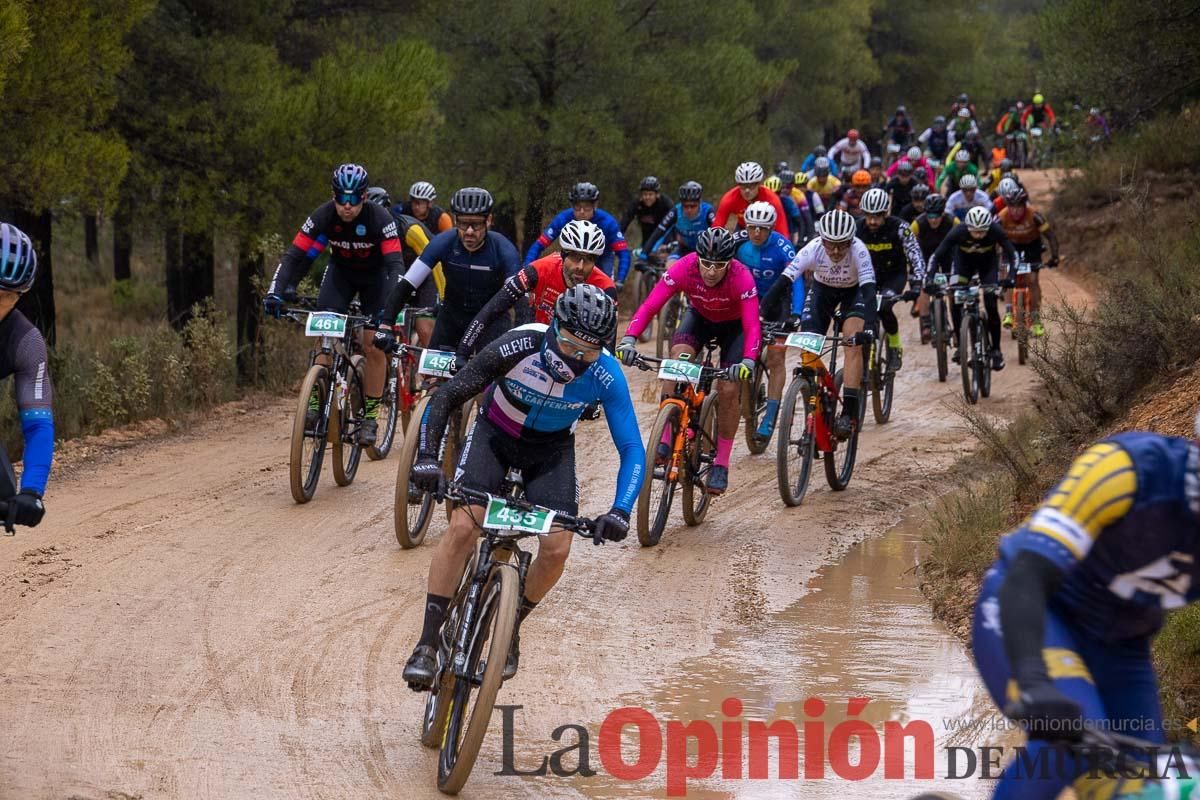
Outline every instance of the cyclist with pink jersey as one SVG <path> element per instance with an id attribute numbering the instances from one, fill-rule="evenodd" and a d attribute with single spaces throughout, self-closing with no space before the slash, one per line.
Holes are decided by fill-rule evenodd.
<path id="1" fill-rule="evenodd" d="M 689 303 L 672 339 L 671 358 L 692 357 L 704 345 L 714 341 L 719 347 L 722 366 L 731 367 L 731 375 L 736 381 L 723 381 L 718 384 L 717 452 L 707 483 L 707 492 L 718 495 L 727 489 L 729 461 L 740 418 L 739 383 L 751 380 L 761 344 L 759 310 L 755 280 L 749 269 L 734 258 L 737 242 L 733 233 L 721 227 L 712 227 L 699 234 L 695 251 L 675 262 L 636 311 L 617 349 L 617 357 L 626 365 L 632 365 L 636 357 L 635 344 L 639 335 L 675 293 L 683 292 Z M 666 431 L 656 450 L 656 466 L 661 465 L 670 454 L 671 431 Z"/>

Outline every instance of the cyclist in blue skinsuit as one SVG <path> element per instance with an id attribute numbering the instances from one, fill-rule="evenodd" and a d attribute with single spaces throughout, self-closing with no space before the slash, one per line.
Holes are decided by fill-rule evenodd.
<path id="1" fill-rule="evenodd" d="M 601 228 L 605 236 L 606 251 L 597 263 L 603 272 L 613 278 L 619 290 L 624 284 L 630 265 L 630 252 L 619 222 L 609 213 L 597 207 L 599 191 L 594 184 L 587 182 L 574 184 L 569 194 L 571 207 L 560 212 L 554 217 L 549 225 L 529 249 L 524 260 L 524 265 L 528 265 L 541 256 L 544 249 L 554 242 L 565 225 L 573 220 L 589 220 Z M 614 255 L 618 267 L 614 273 Z"/>
<path id="2" fill-rule="evenodd" d="M 1150 653 L 1151 640 L 1163 624 L 1164 612 L 1200 600 L 1200 448 L 1195 440 L 1133 431 L 1098 441 L 1074 461 L 1067 474 L 1017 530 L 1001 539 L 998 558 L 986 575 L 975 609 L 972 637 L 975 660 L 994 702 L 1029 728 L 1031 757 L 1053 745 L 1045 739 L 1073 738 L 1085 725 L 1160 743 L 1165 741 L 1157 683 Z M 995 788 L 995 799 L 1051 800 L 1076 777 L 1094 789 L 1096 783 L 1070 755 L 1062 752 L 1066 768 L 1043 775 L 1013 762 Z"/>
<path id="3" fill-rule="evenodd" d="M 668 260 L 672 262 L 694 251 L 699 233 L 715 225 L 715 210 L 711 204 L 702 200 L 702 185 L 694 181 L 688 181 L 679 187 L 678 196 L 680 201 L 664 218 L 656 228 L 643 248 L 647 258 L 660 247 L 673 239 L 678 242 L 678 249 Z"/>
<path id="4" fill-rule="evenodd" d="M 559 296 L 552 325 L 532 324 L 512 329 L 483 349 L 435 394 L 420 425 L 418 457 L 411 470 L 411 483 L 425 490 L 436 490 L 443 478 L 437 452 L 450 412 L 481 391 L 486 391 L 477 418 L 459 461 L 455 479 L 472 490 L 498 492 L 509 466 L 522 469 L 528 501 L 573 515 L 578 514 L 578 486 L 575 467 L 574 430 L 587 405 L 601 402 L 620 461 L 613 507 L 595 521 L 595 536 L 620 542 L 627 535 L 630 512 L 640 491 L 646 459 L 628 386 L 617 361 L 602 345 L 612 338 L 616 325 L 616 307 L 613 299 L 591 284 L 576 284 Z M 404 680 L 416 691 L 430 687 L 434 675 L 437 636 L 464 565 L 478 537 L 474 521 L 483 511 L 459 507 L 454 511 L 446 536 L 439 541 L 430 568 L 424 625 L 420 639 L 403 671 Z M 560 530 L 539 538 L 538 554 L 528 570 L 518 619 L 522 622 L 561 576 L 574 534 Z M 519 653 L 516 635 L 503 675 L 515 674 Z"/>

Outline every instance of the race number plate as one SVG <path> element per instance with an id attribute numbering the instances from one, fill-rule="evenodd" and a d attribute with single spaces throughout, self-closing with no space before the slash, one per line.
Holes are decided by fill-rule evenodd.
<path id="1" fill-rule="evenodd" d="M 955 291 L 955 299 L 957 303 L 965 303 L 970 301 L 973 297 L 975 293 L 973 289 L 959 289 Z"/>
<path id="2" fill-rule="evenodd" d="M 1031 265 L 1027 262 L 1022 261 L 1018 263 L 1016 271 L 1018 275 L 1023 275 L 1031 273 Z"/>
<path id="3" fill-rule="evenodd" d="M 324 336 L 339 337 L 344 335 L 348 318 L 346 315 L 339 314 L 332 312 L 310 312 L 307 318 L 305 330 L 305 336 Z"/>
<path id="4" fill-rule="evenodd" d="M 451 352 L 426 349 L 422 351 L 418 367 L 419 374 L 434 377 L 449 377 L 453 375 L 452 369 L 455 361 L 455 354 Z"/>
<path id="5" fill-rule="evenodd" d="M 700 364 L 683 360 L 667 359 L 661 362 L 658 374 L 659 379 L 688 382 L 694 385 L 699 383 L 703 368 Z"/>
<path id="6" fill-rule="evenodd" d="M 406 309 L 401 309 L 397 315 L 395 321 L 395 326 L 403 326 L 405 323 Z"/>
<path id="7" fill-rule="evenodd" d="M 939 286 L 943 286 L 947 285 L 948 281 L 948 276 L 943 273 L 938 273 L 934 275 L 933 281 L 935 285 Z"/>
<path id="8" fill-rule="evenodd" d="M 818 356 L 821 355 L 826 338 L 824 335 L 818 333 L 806 332 L 788 334 L 785 344 L 789 347 L 795 347 Z"/>
<path id="9" fill-rule="evenodd" d="M 528 511 L 510 507 L 502 498 L 490 497 L 486 510 L 483 527 L 495 530 L 511 530 L 542 534 L 549 532 L 556 512 L 548 509 Z"/>

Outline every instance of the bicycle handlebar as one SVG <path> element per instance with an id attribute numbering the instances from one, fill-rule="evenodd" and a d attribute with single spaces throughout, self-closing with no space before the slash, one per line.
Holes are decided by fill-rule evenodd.
<path id="1" fill-rule="evenodd" d="M 658 365 L 667 360 L 680 360 L 678 359 L 664 359 L 642 355 L 638 353 L 633 365 L 639 369 L 645 371 L 653 370 Z M 715 368 L 701 363 L 702 373 L 702 377 L 711 377 L 715 379 L 729 379 L 730 368 Z"/>
<path id="2" fill-rule="evenodd" d="M 447 499 L 457 501 L 468 501 L 475 505 L 487 505 L 492 498 L 502 500 L 509 506 L 524 511 L 547 511 L 555 513 L 552 527 L 565 529 L 585 537 L 592 538 L 593 520 L 585 517 L 576 517 L 557 510 L 535 504 L 523 498 L 514 499 L 490 494 L 465 487 L 458 483 L 450 481 L 437 499 Z M 541 535 L 528 532 L 519 532 L 528 535 Z"/>

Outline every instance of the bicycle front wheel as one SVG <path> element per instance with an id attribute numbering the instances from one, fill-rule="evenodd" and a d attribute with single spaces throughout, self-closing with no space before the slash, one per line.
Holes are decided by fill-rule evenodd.
<path id="1" fill-rule="evenodd" d="M 858 412 L 851 435 L 845 440 L 836 443 L 832 451 L 824 454 L 824 464 L 827 481 L 831 488 L 836 491 L 844 490 L 850 481 L 855 463 L 858 439 L 865 417 L 865 405 L 860 387 Z M 843 398 L 843 371 L 839 370 L 834 379 L 838 398 Z M 838 408 L 838 414 L 842 409 Z"/>
<path id="2" fill-rule="evenodd" d="M 519 579 L 515 569 L 506 565 L 498 565 L 492 571 L 481 595 L 475 628 L 469 638 L 466 655 L 466 678 L 455 678 L 451 698 L 451 704 L 438 763 L 438 789 L 447 794 L 456 794 L 465 784 L 473 767 L 488 727 L 496 696 L 502 682 L 503 669 L 509 652 L 516 623 L 519 599 Z"/>
<path id="3" fill-rule="evenodd" d="M 981 313 L 978 318 L 976 336 L 978 356 L 976 369 L 980 396 L 986 398 L 990 396 L 992 371 L 991 364 L 991 351 L 988 345 L 991 341 L 988 332 L 987 318 L 986 313 Z"/>
<path id="4" fill-rule="evenodd" d="M 419 441 L 418 428 L 431 398 L 427 394 L 416 405 L 400 451 L 394 495 L 394 527 L 396 539 L 403 549 L 409 549 L 419 546 L 424 540 L 433 512 L 434 498 L 431 493 L 419 491 L 410 484 L 410 472 L 416 457 Z"/>
<path id="5" fill-rule="evenodd" d="M 777 435 L 777 481 L 781 498 L 786 506 L 797 506 L 802 502 L 806 493 L 816 453 L 810 422 L 810 387 L 807 379 L 797 375 L 788 387 L 781 404 Z"/>
<path id="6" fill-rule="evenodd" d="M 327 443 L 324 427 L 329 424 L 328 411 L 329 390 L 328 369 L 324 366 L 314 363 L 309 369 L 302 382 L 293 424 L 290 448 L 289 471 L 291 493 L 296 503 L 307 503 L 313 497 L 318 482 Z M 307 419 L 310 406 L 318 410 L 315 429 L 308 429 Z"/>
<path id="7" fill-rule="evenodd" d="M 656 466 L 658 445 L 663 441 L 664 431 L 669 431 L 668 442 L 673 447 L 675 434 L 678 429 L 680 408 L 672 403 L 661 407 L 649 434 L 647 447 L 648 463 L 637 505 L 637 531 L 640 544 L 644 547 L 651 547 L 659 542 L 668 520 L 678 481 L 670 479 L 671 457 L 667 458 L 664 466 Z"/>
<path id="8" fill-rule="evenodd" d="M 759 437 L 757 430 L 766 412 L 767 396 L 767 373 L 762 363 L 756 365 L 752 382 L 742 388 L 742 398 L 744 425 L 744 434 L 747 447 L 752 454 L 760 454 L 766 450 L 771 437 Z"/>
<path id="9" fill-rule="evenodd" d="M 387 457 L 394 443 L 399 414 L 399 390 L 398 381 L 399 357 L 391 357 L 388 362 L 388 372 L 383 395 L 379 401 L 378 433 L 376 444 L 366 449 L 369 460 L 381 460 Z"/>
<path id="10" fill-rule="evenodd" d="M 960 325 L 959 336 L 959 351 L 962 385 L 965 399 L 971 404 L 976 404 L 978 400 L 979 388 L 975 362 L 977 358 L 975 343 L 976 332 L 974 322 L 971 316 L 965 315 Z"/>
<path id="11" fill-rule="evenodd" d="M 876 342 L 874 350 L 875 358 L 872 367 L 872 404 L 874 419 L 877 424 L 884 424 L 889 421 L 891 412 L 894 393 L 894 374 L 888 366 L 891 347 L 885 336 Z"/>
<path id="12" fill-rule="evenodd" d="M 948 374 L 948 356 L 947 352 L 949 339 L 946 316 L 946 307 L 943 299 L 935 297 L 932 301 L 933 344 L 936 352 L 937 370 L 939 382 L 946 382 Z"/>
<path id="13" fill-rule="evenodd" d="M 699 415 L 699 429 L 685 452 L 687 462 L 682 481 L 683 518 L 687 525 L 693 526 L 702 524 L 713 497 L 707 491 L 707 478 L 715 459 L 717 443 L 717 418 L 718 396 L 715 387 L 703 400 Z"/>
<path id="14" fill-rule="evenodd" d="M 333 457 L 332 461 L 333 475 L 337 485 L 346 486 L 353 482 L 364 449 L 359 442 L 359 434 L 366 413 L 363 374 L 365 359 L 362 355 L 354 355 L 346 375 L 346 395 L 341 405 L 335 404 L 330 417 L 330 425 L 338 432 L 333 442 Z"/>

